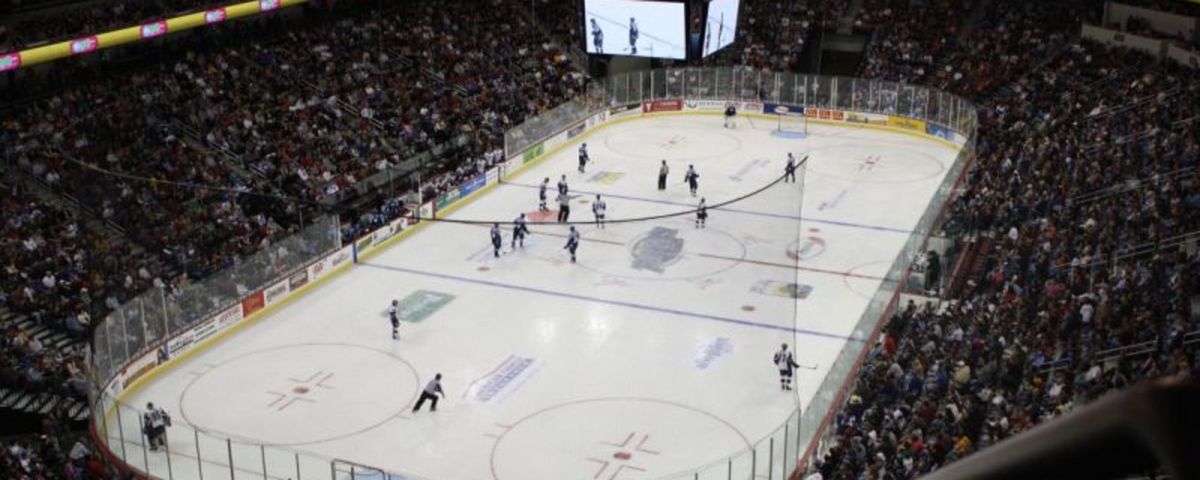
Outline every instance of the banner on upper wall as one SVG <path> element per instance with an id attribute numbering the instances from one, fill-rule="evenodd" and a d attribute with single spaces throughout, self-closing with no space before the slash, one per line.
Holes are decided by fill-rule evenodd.
<path id="1" fill-rule="evenodd" d="M 892 115 L 888 117 L 887 125 L 891 127 L 914 131 L 922 133 L 926 133 L 926 122 L 906 117 Z"/>
<path id="2" fill-rule="evenodd" d="M 805 114 L 805 107 L 793 105 L 770 103 L 763 103 L 762 113 L 769 115 L 804 116 Z"/>
<path id="3" fill-rule="evenodd" d="M 683 107 L 683 99 L 673 99 L 671 100 L 660 100 L 644 102 L 642 108 L 643 113 L 652 113 L 661 112 L 680 111 Z"/>

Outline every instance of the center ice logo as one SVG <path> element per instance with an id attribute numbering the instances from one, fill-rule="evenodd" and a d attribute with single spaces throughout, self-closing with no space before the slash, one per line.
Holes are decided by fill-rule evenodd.
<path id="1" fill-rule="evenodd" d="M 665 272 L 666 266 L 678 260 L 683 250 L 684 240 L 678 237 L 678 230 L 656 226 L 647 234 L 634 242 L 631 249 L 633 260 L 632 267 L 637 270 L 649 270 L 660 274 Z"/>

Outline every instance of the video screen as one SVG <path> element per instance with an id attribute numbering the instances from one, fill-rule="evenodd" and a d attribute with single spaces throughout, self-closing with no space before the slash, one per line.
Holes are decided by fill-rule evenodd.
<path id="1" fill-rule="evenodd" d="M 708 7 L 702 51 L 702 57 L 706 57 L 727 46 L 735 40 L 740 0 L 712 0 Z"/>
<path id="2" fill-rule="evenodd" d="M 584 32 L 586 36 L 586 51 L 590 54 L 598 54 L 677 59 L 686 59 L 685 36 L 686 19 L 684 3 L 625 0 L 584 0 Z"/>

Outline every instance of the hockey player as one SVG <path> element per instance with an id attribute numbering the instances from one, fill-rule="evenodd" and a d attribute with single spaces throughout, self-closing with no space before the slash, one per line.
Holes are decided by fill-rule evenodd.
<path id="1" fill-rule="evenodd" d="M 392 336 L 393 340 L 400 340 L 398 332 L 400 324 L 398 313 L 398 300 L 393 300 L 388 310 L 390 321 L 392 328 Z M 495 237 L 493 237 L 493 242 L 495 242 Z"/>
<path id="2" fill-rule="evenodd" d="M 557 189 L 560 194 L 569 194 L 569 188 L 566 179 L 565 173 L 561 178 L 557 185 Z"/>
<path id="3" fill-rule="evenodd" d="M 490 232 L 494 253 L 494 257 L 498 258 L 500 255 L 500 251 L 502 244 L 502 236 L 500 228 L 498 223 L 494 223 L 493 227 L 492 227 Z"/>
<path id="4" fill-rule="evenodd" d="M 705 199 L 702 197 L 696 211 L 696 228 L 705 228 L 705 225 L 708 214 Z"/>
<path id="5" fill-rule="evenodd" d="M 441 373 L 437 373 L 434 379 L 430 381 L 422 392 L 418 401 L 413 408 L 412 412 L 415 413 L 420 410 L 426 400 L 431 401 L 431 411 L 436 412 L 439 394 L 445 398 L 445 394 L 440 383 L 442 377 Z"/>
<path id="6" fill-rule="evenodd" d="M 630 55 L 637 55 L 637 42 L 639 35 L 638 25 L 637 24 L 635 18 L 631 17 L 630 20 L 629 29 Z"/>
<path id="7" fill-rule="evenodd" d="M 546 177 L 540 186 L 539 191 L 539 210 L 543 212 L 549 211 L 547 204 L 547 192 L 549 179 L 550 178 Z"/>
<path id="8" fill-rule="evenodd" d="M 583 142 L 579 148 L 578 155 L 578 159 L 579 163 L 578 170 L 581 173 L 585 173 L 585 166 L 590 160 L 587 150 L 587 144 Z"/>
<path id="9" fill-rule="evenodd" d="M 157 408 L 151 403 L 147 403 L 147 410 L 143 415 L 143 432 L 147 438 L 147 443 L 151 451 L 156 451 L 161 447 L 165 447 L 166 443 L 166 427 L 170 426 L 171 422 L 169 414 L 161 408 Z"/>
<path id="10" fill-rule="evenodd" d="M 664 158 L 661 165 L 659 170 L 658 183 L 658 190 L 662 191 L 666 189 L 667 177 L 669 172 L 670 171 Z"/>
<path id="11" fill-rule="evenodd" d="M 580 241 L 580 235 L 573 225 L 571 227 L 567 239 L 567 243 L 563 248 L 568 250 L 571 256 L 571 262 L 576 263 L 576 251 Z"/>
<path id="12" fill-rule="evenodd" d="M 697 195 L 696 194 L 698 189 L 698 179 L 699 175 L 695 170 L 693 165 L 689 165 L 687 172 L 685 174 L 685 182 L 688 183 L 690 192 L 693 197 Z"/>
<path id="13" fill-rule="evenodd" d="M 592 207 L 597 228 L 603 229 L 605 225 L 606 203 L 598 193 Z"/>
<path id="14" fill-rule="evenodd" d="M 735 128 L 736 107 L 732 102 L 726 106 L 724 114 L 724 128 Z"/>
<path id="15" fill-rule="evenodd" d="M 570 208 L 569 204 L 570 198 L 565 192 L 561 191 L 560 192 L 557 198 L 559 205 L 559 210 L 557 220 L 560 223 L 564 223 L 568 221 L 570 212 Z"/>
<path id="16" fill-rule="evenodd" d="M 790 151 L 787 155 L 787 162 L 785 168 L 785 182 L 789 182 L 794 183 L 796 180 L 795 175 L 796 167 L 797 167 L 795 159 L 792 153 Z"/>
<path id="17" fill-rule="evenodd" d="M 793 375 L 794 368 L 801 366 L 794 361 L 791 351 L 789 353 L 787 344 L 781 344 L 781 350 L 775 353 L 774 358 L 774 363 L 779 367 L 781 386 L 781 390 L 792 390 L 791 384 Z"/>
<path id="18" fill-rule="evenodd" d="M 522 212 L 513 222 L 513 234 L 511 248 L 516 249 L 519 243 L 520 248 L 523 248 L 523 239 L 530 233 L 526 223 L 526 215 Z"/>
<path id="19" fill-rule="evenodd" d="M 603 42 L 604 37 L 603 32 L 595 18 L 590 19 L 591 27 L 591 32 L 593 39 L 594 53 L 603 54 Z"/>

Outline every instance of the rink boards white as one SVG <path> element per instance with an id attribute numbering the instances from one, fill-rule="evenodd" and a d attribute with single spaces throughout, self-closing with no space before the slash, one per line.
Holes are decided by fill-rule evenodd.
<path id="1" fill-rule="evenodd" d="M 416 339 L 401 341 L 397 347 L 402 362 L 417 365 L 412 368 L 413 378 L 394 381 L 414 385 L 422 383 L 438 368 L 449 377 L 448 405 L 471 405 L 458 395 L 469 393 L 463 390 L 468 379 L 485 378 L 489 369 L 502 368 L 519 369 L 521 359 L 535 359 L 526 368 L 536 368 L 536 379 L 558 378 L 560 387 L 563 379 L 576 377 L 576 372 L 554 370 L 562 366 L 546 360 L 584 354 L 609 361 L 603 368 L 581 369 L 578 376 L 588 378 L 580 384 L 571 384 L 571 394 L 542 407 L 554 413 L 585 406 L 598 412 L 606 408 L 627 408 L 618 405 L 621 402 L 649 405 L 655 401 L 672 407 L 638 407 L 639 408 L 669 408 L 675 415 L 690 415 L 721 420 L 736 414 L 721 410 L 758 408 L 763 414 L 726 422 L 746 431 L 732 436 L 728 442 L 710 441 L 711 451 L 699 450 L 685 459 L 662 466 L 657 473 L 691 468 L 738 450 L 739 437 L 749 442 L 779 424 L 791 409 L 795 408 L 794 399 L 783 399 L 769 387 L 775 385 L 774 372 L 763 364 L 777 346 L 779 339 L 791 340 L 791 333 L 757 326 L 751 328 L 728 320 L 754 319 L 755 314 L 770 318 L 772 310 L 769 307 L 751 313 L 742 310 L 746 302 L 708 304 L 707 300 L 692 300 L 701 304 L 680 316 L 669 312 L 681 310 L 675 305 L 656 305 L 662 292 L 625 288 L 619 282 L 624 281 L 628 285 L 645 279 L 619 279 L 621 265 L 608 265 L 594 258 L 638 233 L 617 227 L 606 244 L 586 245 L 581 249 L 581 261 L 589 265 L 576 270 L 592 268 L 583 276 L 564 269 L 548 252 L 551 241 L 542 239 L 537 226 L 530 242 L 546 249 L 543 256 L 520 263 L 523 259 L 513 256 L 503 258 L 487 272 L 444 268 L 440 263 L 430 268 L 421 261 L 448 252 L 447 263 L 462 249 L 453 248 L 455 241 L 462 240 L 462 246 L 477 250 L 486 246 L 486 229 L 461 225 L 435 225 L 431 232 L 407 238 L 402 249 L 382 248 L 417 231 L 419 228 L 406 228 L 403 222 L 396 222 L 360 240 L 359 258 L 365 261 L 351 276 L 343 276 L 318 290 L 321 294 L 300 297 L 300 294 L 332 277 L 332 273 L 343 272 L 350 264 L 351 251 L 349 246 L 296 275 L 250 296 L 247 301 L 206 325 L 203 325 L 172 341 L 177 357 L 168 364 L 154 368 L 154 354 L 149 355 L 125 369 L 115 385 L 129 385 L 125 392 L 111 387 L 110 392 L 137 397 L 132 404 L 171 388 L 159 388 L 173 379 L 197 373 L 207 380 L 219 376 L 205 377 L 203 372 L 182 373 L 198 363 L 222 364 L 208 359 L 234 360 L 239 355 L 248 355 L 269 364 L 273 361 L 287 364 L 288 360 L 268 360 L 269 353 L 249 354 L 227 344 L 254 342 L 256 338 L 272 338 L 263 331 L 276 332 L 275 337 L 293 337 L 299 331 L 318 334 L 302 342 L 289 342 L 287 345 L 274 345 L 282 350 L 298 352 L 307 348 L 316 349 L 333 348 L 326 344 L 358 345 L 346 347 L 352 351 L 360 350 L 359 346 L 386 351 L 393 346 L 387 338 L 382 338 L 384 321 L 377 318 L 363 320 L 367 324 L 339 331 L 329 329 L 324 319 L 308 325 L 294 317 L 304 316 L 297 312 L 319 313 L 324 308 L 317 299 L 341 298 L 345 302 L 355 303 L 352 299 L 363 298 L 375 314 L 387 306 L 385 299 L 401 297 L 416 290 L 437 290 L 438 292 L 476 291 L 480 298 L 490 298 L 499 293 L 504 298 L 539 297 L 539 310 L 545 310 L 546 318 L 532 319 L 528 329 L 513 331 L 513 339 L 489 331 L 485 337 L 503 345 L 519 345 L 532 331 L 548 335 L 546 329 L 552 328 L 560 333 L 564 327 L 558 321 L 547 320 L 578 315 L 578 305 L 588 305 L 589 318 L 600 319 L 603 325 L 592 325 L 591 334 L 575 332 L 579 335 L 567 342 L 578 349 L 601 334 L 600 330 L 622 333 L 625 338 L 663 338 L 665 327 L 654 323 L 681 322 L 679 318 L 671 320 L 652 320 L 664 315 L 687 318 L 688 312 L 716 317 L 715 321 L 703 321 L 707 325 L 696 332 L 702 332 L 704 339 L 690 339 L 693 344 L 703 341 L 718 344 L 717 352 L 728 347 L 718 339 L 732 339 L 732 347 L 735 354 L 715 360 L 717 367 L 706 367 L 703 374 L 723 378 L 722 383 L 746 388 L 747 380 L 743 376 L 751 377 L 750 385 L 766 385 L 768 395 L 751 401 L 746 398 L 734 400 L 717 396 L 698 402 L 688 395 L 686 399 L 674 398 L 672 391 L 703 392 L 711 389 L 713 378 L 676 376 L 678 383 L 665 391 L 654 391 L 653 383 L 635 385 L 634 390 L 612 395 L 615 386 L 627 382 L 613 372 L 647 370 L 642 364 L 648 360 L 644 355 L 627 355 L 602 349 L 588 353 L 585 349 L 572 354 L 570 351 L 541 351 L 539 355 L 493 352 L 477 348 L 461 353 L 453 363 L 426 351 L 424 360 L 413 360 L 422 356 Z M 815 271 L 851 273 L 829 281 L 844 290 L 831 295 L 830 305 L 865 305 L 864 295 L 869 296 L 879 284 L 870 277 L 882 276 L 933 192 L 928 187 L 941 182 L 932 165 L 942 160 L 943 167 L 953 161 L 956 150 L 930 144 L 941 139 L 918 140 L 892 134 L 879 134 L 877 131 L 857 138 L 865 129 L 830 128 L 813 124 L 814 136 L 799 144 L 815 143 L 824 136 L 848 135 L 849 142 L 830 141 L 812 148 L 814 163 L 808 178 L 804 229 L 815 227 L 826 237 L 824 254 L 804 265 Z M 569 129 L 543 146 L 544 154 L 538 158 L 510 158 L 504 177 L 513 182 L 496 189 L 495 180 L 500 177 L 499 172 L 489 172 L 460 197 L 474 199 L 485 193 L 491 202 L 471 203 L 459 200 L 439 213 L 464 218 L 495 218 L 504 222 L 512 216 L 512 205 L 526 203 L 537 194 L 525 184 L 535 184 L 545 171 L 556 176 L 560 172 L 574 172 L 574 148 L 559 152 L 563 146 L 575 146 L 578 140 L 598 138 L 592 131 L 603 134 L 632 119 L 643 117 L 638 110 L 610 115 L 609 111 L 584 123 L 582 129 Z M 404 458 L 397 462 L 392 453 L 364 451 L 361 444 L 384 444 L 401 450 L 420 450 L 420 444 L 404 448 L 404 438 L 370 438 L 370 432 L 346 439 L 317 443 L 321 448 L 294 448 L 315 453 L 326 458 L 343 457 L 401 472 L 413 472 L 422 478 L 480 478 L 472 475 L 461 477 L 454 475 L 458 470 L 438 471 L 431 467 L 421 469 L 406 468 L 432 462 L 420 458 Z M 853 173 L 853 165 L 840 165 L 839 162 L 821 162 L 825 158 L 850 156 L 855 147 L 871 148 L 873 142 L 883 151 L 891 148 L 911 148 L 927 156 L 926 150 L 937 152 L 935 160 L 921 160 L 909 165 L 899 165 L 900 169 L 888 173 L 901 181 L 855 182 L 839 194 L 836 190 L 821 191 L 822 180 L 836 183 Z M 818 315 L 815 312 L 806 312 L 801 304 L 797 328 L 812 335 L 799 335 L 809 362 L 827 365 L 845 340 L 855 333 L 845 330 L 854 326 L 847 318 L 858 318 L 851 312 L 845 315 Z M 461 338 L 464 342 L 488 328 L 480 322 L 487 316 L 488 308 L 480 309 L 461 298 L 453 300 L 437 315 L 456 317 L 456 320 L 437 320 L 432 328 L 451 338 Z M 636 198 L 641 194 L 635 186 L 625 191 L 619 188 L 603 191 L 614 193 L 618 198 L 610 198 L 610 218 L 622 218 L 622 211 L 635 203 L 639 211 L 660 213 L 684 209 L 692 201 L 687 196 L 656 199 L 661 203 L 640 204 Z M 778 175 L 782 160 L 777 158 L 768 172 L 754 172 L 755 181 L 722 182 L 717 165 L 702 166 L 702 194 L 716 194 L 718 198 L 744 192 L 747 186 L 766 183 L 765 180 Z M 493 443 L 492 450 L 501 450 L 521 442 L 515 432 L 512 436 L 505 435 L 499 444 L 487 434 L 503 435 L 503 432 L 486 432 L 486 422 L 476 424 L 466 422 L 484 432 L 478 432 L 475 439 L 445 438 L 436 444 L 447 449 L 446 445 L 457 445 L 448 451 L 460 462 L 480 456 L 472 453 L 483 446 L 471 446 L 481 440 Z M 513 422 L 527 417 L 518 412 L 503 412 L 504 409 L 529 410 L 531 406 L 485 406 L 490 418 Z M 798 398 L 805 401 L 824 375 L 802 373 L 797 385 Z M 678 113 L 654 114 L 648 116 L 661 117 L 637 131 L 672 130 L 675 126 L 658 127 L 654 122 L 688 121 Z M 548 400 L 556 397 L 553 387 L 538 394 L 537 380 L 522 385 L 521 396 Z M 923 179 L 927 191 L 907 191 L 894 185 L 909 185 L 912 181 L 904 181 L 911 172 L 934 174 Z M 711 229 L 738 231 L 727 220 L 740 214 L 714 211 Z M 229 337 L 226 342 L 215 342 L 237 329 L 249 325 L 269 311 L 282 309 L 267 317 L 271 322 L 260 322 L 245 334 Z M 768 258 L 767 250 L 756 250 L 754 245 L 745 248 L 751 260 L 762 259 L 763 263 L 785 263 Z M 866 257 L 854 240 L 865 235 L 870 237 L 871 250 L 878 250 L 878 255 Z M 605 154 L 593 145 L 593 157 L 597 157 L 592 169 L 603 169 L 610 160 L 603 157 L 619 157 Z M 245 432 L 224 432 L 262 441 L 272 427 L 268 423 L 255 428 L 262 429 L 258 435 L 246 435 Z M 688 242 L 712 247 L 720 251 L 727 243 L 724 240 L 705 240 L 698 237 Z M 895 199 L 898 195 L 916 195 L 921 200 L 904 209 Z M 397 280 L 421 286 L 389 291 L 388 284 Z M 349 306 L 331 308 L 318 316 L 326 319 L 337 316 Z M 690 218 L 667 226 L 685 233 L 690 226 Z M 422 425 L 416 425 L 421 434 L 418 438 L 437 438 L 437 431 L 425 431 Z M 597 284 L 595 278 L 615 278 L 609 273 L 618 273 L 612 285 Z M 572 219 L 591 218 L 585 208 L 578 208 Z M 735 290 L 721 291 L 721 285 L 707 285 L 730 299 Z M 573 189 L 586 190 L 593 185 L 572 180 Z M 493 464 L 492 475 L 498 478 L 514 478 L 512 473 L 497 472 Z M 701 142 L 705 138 L 728 134 L 719 131 L 707 133 L 694 141 Z M 769 280 L 787 280 L 782 273 L 768 273 Z M 676 445 L 687 445 L 687 434 L 670 442 Z M 546 281 L 527 282 L 530 273 L 541 280 L 553 280 L 545 286 Z M 673 164 L 673 178 L 682 172 L 682 165 Z M 457 371 L 438 364 L 457 363 L 461 365 Z M 628 356 L 626 365 L 614 363 L 614 358 Z M 836 219 L 820 212 L 838 209 Z M 719 276 L 736 277 L 738 266 L 733 273 L 722 271 Z M 562 292 L 586 292 L 573 297 L 560 295 Z M 648 305 L 654 308 L 639 310 L 629 305 Z M 585 240 L 603 233 L 585 232 Z M 647 189 L 651 181 L 637 175 Z M 291 432 L 293 436 L 304 437 L 302 429 Z M 868 225 L 874 229 L 863 229 L 846 225 Z M 313 425 L 316 430 L 328 429 L 330 425 Z M 716 122 L 714 117 L 700 117 L 704 122 Z M 657 171 L 657 162 L 651 162 L 649 171 Z M 423 324 L 404 330 L 421 331 Z M 710 105 L 687 105 L 696 108 L 712 108 Z M 720 263 L 721 254 L 707 263 Z M 704 262 L 691 262 L 704 271 Z M 695 358 L 674 367 L 687 367 Z M 761 123 L 774 119 L 760 115 Z M 745 333 L 748 327 L 756 332 L 753 336 Z M 671 415 L 660 411 L 651 417 Z M 396 423 L 422 419 L 399 419 Z M 623 148 L 618 140 L 612 148 Z M 551 292 L 551 300 L 540 298 Z M 545 264 L 531 269 L 531 263 Z M 438 345 L 450 345 L 452 342 L 436 342 Z M 395 401 L 407 404 L 407 397 Z M 551 476 L 562 472 L 541 472 Z M 761 131 L 768 127 L 760 124 L 757 129 Z M 368 294 L 376 285 L 380 290 Z M 240 423 L 248 423 L 244 414 Z M 464 265 L 477 266 L 476 263 L 466 262 Z M 762 205 L 751 205 L 753 211 Z M 504 225 L 507 242 L 508 226 Z M 159 375 L 154 382 L 149 382 L 155 375 Z M 533 170 L 524 171 L 525 164 Z M 709 373 L 721 369 L 724 373 Z M 678 372 L 678 368 L 664 372 Z M 266 443 L 290 443 L 269 441 Z"/>

